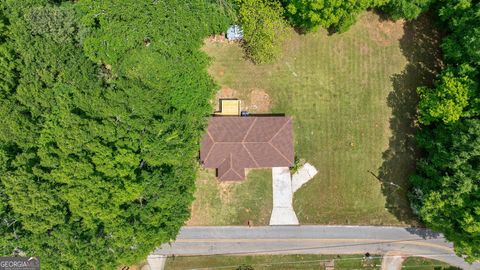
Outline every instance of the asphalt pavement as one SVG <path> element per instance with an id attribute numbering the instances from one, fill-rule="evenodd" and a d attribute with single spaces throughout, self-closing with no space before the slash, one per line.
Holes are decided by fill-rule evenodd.
<path id="1" fill-rule="evenodd" d="M 464 269 L 471 269 L 480 270 L 480 261 L 470 265 L 461 258 L 455 255 L 453 251 L 453 245 L 445 239 L 443 235 L 426 229 L 416 228 L 373 226 L 343 226 L 303 225 L 301 226 L 264 226 L 258 227 L 236 226 L 183 227 L 176 241 L 158 248 L 153 254 L 158 255 L 192 256 L 215 255 L 288 254 L 363 254 L 367 253 L 383 255 L 389 252 L 396 252 L 410 256 L 420 256 L 439 260 Z"/>

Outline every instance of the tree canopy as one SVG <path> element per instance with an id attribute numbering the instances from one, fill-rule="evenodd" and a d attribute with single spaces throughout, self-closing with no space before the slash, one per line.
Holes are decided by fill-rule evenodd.
<path id="1" fill-rule="evenodd" d="M 325 28 L 332 28 L 337 31 L 342 32 L 346 31 L 351 25 L 355 23 L 358 14 L 366 9 L 380 6 L 386 3 L 388 0 L 337 0 L 333 1 L 323 0 L 281 0 L 285 8 L 285 15 L 293 26 L 303 29 L 307 31 L 312 31 L 316 30 L 321 26 Z"/>
<path id="2" fill-rule="evenodd" d="M 211 110 L 209 101 L 216 87 L 206 71 L 208 59 L 199 49 L 205 36 L 225 30 L 229 20 L 217 4 L 205 1 L 177 0 L 168 3 L 157 1 L 92 1 L 64 2 L 41 0 L 16 1 L 2 0 L 0 8 L 0 116 L 0 191 L 1 245 L 2 255 L 25 254 L 40 256 L 45 269 L 113 269 L 119 265 L 137 262 L 162 243 L 173 240 L 189 214 L 189 209 L 193 196 L 198 140 L 205 125 L 205 118 Z"/>
<path id="3" fill-rule="evenodd" d="M 441 73 L 436 83 L 435 88 L 431 89 L 427 87 L 421 87 L 417 89 L 421 99 L 421 101 L 418 106 L 419 113 L 419 119 L 421 123 L 428 124 L 435 121 L 441 121 L 445 123 L 449 123 L 457 121 L 461 117 L 475 115 L 479 113 L 480 101 L 476 92 L 478 88 L 478 84 L 474 79 L 477 75 L 477 70 L 466 64 L 458 68 L 454 68 L 450 67 Z"/>
<path id="4" fill-rule="evenodd" d="M 394 19 L 399 19 L 403 18 L 408 20 L 412 20 L 417 18 L 420 14 L 426 11 L 435 0 L 389 0 L 381 9 L 385 11 Z"/>
<path id="5" fill-rule="evenodd" d="M 440 17 L 445 23 L 448 28 L 448 34 L 442 44 L 446 66 L 444 70 L 438 78 L 434 88 L 419 88 L 419 92 L 421 99 L 418 107 L 420 116 L 420 121 L 426 124 L 437 121 L 442 121 L 445 123 L 450 123 L 458 120 L 462 117 L 474 117 L 480 115 L 480 90 L 479 79 L 480 73 L 479 69 L 480 65 L 480 3 L 471 0 L 458 2 L 447 0 L 440 3 L 444 4 L 438 8 L 438 13 Z"/>
<path id="6" fill-rule="evenodd" d="M 446 237 L 455 243 L 455 249 L 458 254 L 467 255 L 468 260 L 472 261 L 480 257 L 480 129 L 480 119 L 465 119 L 458 121 L 451 125 L 441 125 L 433 129 L 424 129 L 418 136 L 419 145 L 427 151 L 427 156 L 418 163 L 416 175 L 412 177 L 414 188 L 412 198 L 412 204 L 429 227 L 444 233 Z"/>
<path id="7" fill-rule="evenodd" d="M 453 241 L 457 254 L 467 256 L 468 262 L 480 259 L 480 108 L 480 88 L 479 84 L 480 68 L 479 58 L 480 54 L 480 2 L 473 0 L 456 1 L 452 0 L 438 1 L 435 9 L 446 27 L 447 32 L 442 44 L 445 66 L 432 88 L 424 87 L 419 88 L 420 101 L 418 105 L 419 121 L 423 124 L 421 132 L 417 135 L 419 144 L 427 155 L 419 161 L 416 174 L 412 178 L 413 187 L 412 196 L 412 205 L 424 222 L 430 227 L 444 233 L 449 240 Z"/>
<path id="8" fill-rule="evenodd" d="M 282 52 L 282 46 L 286 36 L 286 24 L 282 17 L 283 13 L 283 9 L 279 2 L 264 0 L 238 0 L 239 12 L 239 20 L 242 26 L 246 48 L 246 52 L 255 63 L 265 63 L 273 61 Z"/>

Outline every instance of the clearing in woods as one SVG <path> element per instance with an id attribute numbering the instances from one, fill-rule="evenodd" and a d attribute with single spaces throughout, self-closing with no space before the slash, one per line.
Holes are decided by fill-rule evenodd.
<path id="1" fill-rule="evenodd" d="M 438 47 L 439 34 L 428 22 L 428 17 L 424 16 L 413 22 L 385 21 L 373 12 L 365 12 L 354 26 L 345 33 L 330 35 L 323 30 L 305 35 L 298 35 L 292 31 L 290 39 L 285 43 L 283 55 L 276 63 L 265 65 L 255 65 L 245 59 L 243 51 L 239 44 L 206 39 L 204 49 L 212 58 L 210 73 L 221 87 L 217 97 L 237 97 L 242 99 L 244 107 L 251 112 L 263 112 L 284 113 L 294 118 L 295 145 L 296 155 L 314 165 L 319 171 L 318 175 L 294 194 L 294 207 L 301 224 L 355 224 L 390 225 L 415 224 L 407 199 L 408 179 L 414 168 L 414 160 L 417 152 L 414 146 L 416 94 L 415 90 L 418 85 L 430 84 L 435 73 L 441 65 Z M 269 170 L 252 170 L 244 183 L 219 183 L 211 171 L 202 170 L 197 180 L 196 200 L 193 205 L 190 225 L 211 225 L 246 224 L 250 220 L 254 225 L 267 224 L 271 211 L 271 174 Z"/>

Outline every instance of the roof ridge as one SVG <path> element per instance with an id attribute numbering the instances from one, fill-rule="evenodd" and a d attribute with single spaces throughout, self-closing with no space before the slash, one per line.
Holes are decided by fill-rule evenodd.
<path id="1" fill-rule="evenodd" d="M 242 177 L 235 169 L 231 168 L 230 170 L 232 170 L 236 175 L 237 173 L 237 175 L 240 179 L 244 179 L 246 177 Z"/>
<path id="2" fill-rule="evenodd" d="M 231 152 L 230 155 L 230 166 L 231 164 L 230 170 L 232 170 L 240 179 L 244 179 L 246 177 L 242 177 L 235 169 L 233 165 L 233 156 Z M 245 170 L 245 168 L 242 169 Z"/>
<path id="3" fill-rule="evenodd" d="M 243 142 L 241 143 L 243 147 L 246 151 L 250 157 L 258 167 L 259 165 L 258 163 L 253 156 Z"/>
<path id="4" fill-rule="evenodd" d="M 218 177 L 220 178 L 229 172 L 232 171 L 241 179 L 245 178 L 243 177 L 237 172 L 233 166 L 233 158 L 231 153 L 228 155 L 230 155 L 229 159 L 230 159 L 229 165 L 230 165 L 229 169 L 223 174 L 221 174 L 223 175 Z M 224 160 L 225 161 L 227 158 L 224 159 Z M 223 161 L 222 162 L 223 164 Z"/>
<path id="5" fill-rule="evenodd" d="M 216 142 L 211 135 L 207 127 L 206 133 L 213 143 L 209 150 L 208 151 L 204 159 L 204 161 L 208 160 L 208 158 L 210 154 L 216 143 Z"/>
<path id="6" fill-rule="evenodd" d="M 270 142 L 268 142 L 269 145 L 283 157 L 281 158 L 284 158 L 287 162 L 292 163 L 294 162 L 292 161 L 291 161 L 282 154 L 284 153 L 282 153 Z"/>
<path id="7" fill-rule="evenodd" d="M 284 117 L 288 119 L 280 128 L 270 139 L 268 142 L 269 143 L 275 138 L 286 125 L 287 124 L 291 121 L 291 117 Z"/>
<path id="8" fill-rule="evenodd" d="M 212 150 L 216 144 L 216 142 L 213 142 L 212 146 L 211 147 L 207 153 L 207 154 L 204 159 L 204 161 L 207 161 L 209 157 L 211 152 L 212 152 Z"/>
<path id="9" fill-rule="evenodd" d="M 210 133 L 207 127 L 206 132 L 207 134 L 214 143 L 215 141 L 213 137 Z"/>
<path id="10" fill-rule="evenodd" d="M 228 170 L 224 171 L 226 172 L 224 173 L 220 176 L 219 177 L 223 176 L 224 175 L 230 171 L 231 169 L 232 171 L 232 155 L 230 152 L 229 157 L 230 160 Z M 228 158 L 224 158 L 220 164 L 219 166 L 221 166 L 227 159 Z"/>
<path id="11" fill-rule="evenodd" d="M 258 118 L 259 117 L 255 117 L 254 121 L 252 123 L 245 134 L 245 135 L 241 142 L 243 143 L 249 134 L 251 130 L 255 124 Z"/>

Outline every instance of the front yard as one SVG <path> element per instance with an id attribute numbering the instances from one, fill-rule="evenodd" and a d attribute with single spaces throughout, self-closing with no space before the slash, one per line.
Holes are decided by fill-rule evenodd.
<path id="1" fill-rule="evenodd" d="M 383 21 L 375 13 L 366 12 L 347 33 L 330 35 L 323 30 L 305 35 L 299 35 L 293 32 L 284 47 L 284 54 L 276 63 L 267 65 L 254 65 L 244 58 L 242 48 L 237 44 L 207 40 L 204 49 L 212 58 L 210 73 L 221 87 L 218 97 L 237 97 L 242 99 L 245 108 L 252 112 L 284 113 L 294 118 L 295 146 L 296 155 L 314 165 L 319 171 L 318 175 L 294 194 L 294 207 L 301 224 L 362 224 L 385 225 L 415 224 L 406 196 L 408 177 L 414 168 L 414 157 L 416 153 L 413 139 L 416 96 L 415 91 L 416 86 L 429 82 L 438 66 L 436 40 L 425 18 L 413 23 Z M 245 224 L 250 220 L 254 225 L 268 224 L 272 204 L 271 185 L 271 173 L 267 170 L 252 170 L 244 183 L 218 183 L 211 171 L 200 170 L 197 182 L 196 200 L 193 205 L 192 217 L 188 225 L 212 225 Z M 429 38 L 422 34 L 428 32 Z"/>
<path id="2" fill-rule="evenodd" d="M 236 182 L 219 182 L 215 175 L 214 170 L 208 169 L 209 170 L 200 169 L 196 184 L 196 199 L 192 207 L 192 218 L 188 221 L 187 225 L 247 225 L 250 219 L 251 225 L 268 224 L 270 217 L 272 206 L 272 195 L 271 170 L 251 170 L 246 180 L 240 183 Z"/>
<path id="3" fill-rule="evenodd" d="M 209 269 L 216 268 L 233 270 L 237 269 L 241 265 L 248 265 L 258 270 L 263 269 L 263 270 L 272 269 L 278 270 L 301 269 L 325 269 L 325 265 L 334 265 L 336 270 L 367 269 L 379 269 L 381 261 L 378 257 L 368 262 L 363 261 L 361 255 L 307 255 L 267 255 L 245 256 L 211 256 L 189 257 L 182 257 L 168 258 L 166 266 L 166 270 L 185 269 Z"/>
<path id="4" fill-rule="evenodd" d="M 374 256 L 373 259 L 368 261 L 364 260 L 362 255 L 316 255 L 305 254 L 301 255 L 266 255 L 244 256 L 200 256 L 167 258 L 166 270 L 185 269 L 226 269 L 235 270 L 241 265 L 248 265 L 257 270 L 280 269 L 313 269 L 324 270 L 328 266 L 334 267 L 335 270 L 368 269 L 372 270 L 377 269 L 381 269 L 381 257 Z M 407 269 L 424 270 L 459 270 L 458 268 L 450 266 L 447 264 L 436 260 L 414 257 L 408 257 L 403 264 L 403 268 Z"/>

